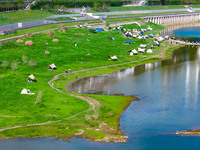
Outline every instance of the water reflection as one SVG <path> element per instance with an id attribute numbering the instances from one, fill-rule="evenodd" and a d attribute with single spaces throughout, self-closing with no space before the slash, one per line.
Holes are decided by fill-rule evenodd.
<path id="1" fill-rule="evenodd" d="M 126 85 L 122 82 L 127 82 L 127 80 L 131 79 L 136 76 L 141 75 L 145 72 L 151 72 L 151 71 L 161 67 L 163 68 L 166 66 L 171 66 L 166 69 L 162 69 L 157 76 L 157 79 L 161 81 L 163 85 L 163 86 L 168 85 L 168 84 L 172 77 L 176 79 L 179 77 L 179 73 L 184 71 L 183 70 L 181 66 L 176 65 L 182 62 L 189 61 L 198 61 L 200 57 L 200 48 L 185 47 L 174 51 L 172 54 L 172 59 L 161 61 L 160 61 L 153 63 L 149 63 L 142 65 L 137 66 L 119 70 L 110 74 L 95 76 L 79 79 L 79 80 L 68 87 L 71 90 L 79 93 L 90 94 L 116 95 L 123 94 L 128 95 L 127 93 L 119 90 L 120 88 L 121 90 L 123 85 L 124 87 L 129 86 L 131 86 L 132 82 L 126 84 Z M 185 94 L 186 92 L 186 97 L 188 97 L 190 93 L 190 84 L 192 85 L 196 84 L 198 78 L 197 76 L 199 72 L 199 63 L 195 63 L 195 65 L 190 66 L 190 62 L 188 65 L 186 62 L 186 73 L 182 73 L 186 75 L 186 81 L 185 79 L 186 85 L 185 84 L 186 88 Z M 146 73 L 147 78 L 142 80 L 146 80 L 148 79 L 149 81 L 153 80 L 154 76 L 152 76 L 152 73 Z M 191 73 L 191 68 L 192 66 L 193 73 Z M 149 83 L 145 83 L 144 88 L 147 84 Z M 119 86 L 118 83 L 122 83 Z M 159 74 L 161 77 L 158 78 Z"/>
<path id="2" fill-rule="evenodd" d="M 166 36 L 164 35 L 168 35 L 172 38 L 173 37 L 176 39 L 178 39 L 186 41 L 186 40 L 196 42 L 200 42 L 200 23 L 198 22 L 194 23 L 184 24 L 177 25 L 173 25 L 167 26 L 167 29 L 160 32 L 161 35 Z"/>

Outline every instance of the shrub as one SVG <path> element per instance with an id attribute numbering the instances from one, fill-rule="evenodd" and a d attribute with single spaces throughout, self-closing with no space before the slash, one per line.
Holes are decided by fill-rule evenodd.
<path id="1" fill-rule="evenodd" d="M 58 39 L 54 39 L 51 41 L 55 42 L 59 42 L 59 40 Z"/>
<path id="2" fill-rule="evenodd" d="M 26 36 L 24 37 L 28 37 L 28 38 L 32 37 L 32 33 L 28 33 L 24 35 Z"/>
<path id="3" fill-rule="evenodd" d="M 14 72 L 16 70 L 18 65 L 18 61 L 17 60 L 13 60 L 15 61 L 12 61 L 11 66 L 11 68 Z"/>
<path id="4" fill-rule="evenodd" d="M 23 55 L 22 58 L 23 63 L 26 64 L 27 62 L 27 56 L 25 55 Z"/>
<path id="5" fill-rule="evenodd" d="M 29 66 L 33 66 L 32 67 L 36 66 L 36 64 L 35 60 L 31 59 L 30 61 L 29 59 Z"/>
<path id="6" fill-rule="evenodd" d="M 6 60 L 5 59 L 2 63 L 2 67 L 5 69 L 9 66 L 9 62 Z"/>
<path id="7" fill-rule="evenodd" d="M 49 31 L 48 34 L 49 37 L 54 37 L 55 33 L 51 31 Z"/>
<path id="8" fill-rule="evenodd" d="M 42 98 L 41 100 L 42 96 L 42 91 L 40 90 L 36 99 L 35 104 L 38 104 L 42 102 Z"/>
<path id="9" fill-rule="evenodd" d="M 20 43 L 24 42 L 22 41 L 24 40 L 19 39 L 15 42 Z"/>
<path id="10" fill-rule="evenodd" d="M 32 46 L 33 44 L 33 42 L 31 41 L 26 41 L 25 44 L 27 46 Z"/>

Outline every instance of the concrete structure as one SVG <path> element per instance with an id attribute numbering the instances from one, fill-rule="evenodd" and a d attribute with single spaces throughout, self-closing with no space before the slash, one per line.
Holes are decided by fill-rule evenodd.
<path id="1" fill-rule="evenodd" d="M 198 21 L 200 20 L 200 13 L 187 13 L 183 14 L 176 14 L 160 15 L 141 17 L 143 18 L 147 21 L 154 22 L 152 23 L 166 25 L 170 24 L 185 23 L 191 22 Z"/>
<path id="2" fill-rule="evenodd" d="M 200 22 L 192 22 L 194 23 L 185 24 L 171 25 L 166 25 L 166 27 L 167 29 L 160 32 L 161 35 L 166 36 L 164 35 L 174 36 L 173 32 L 174 30 L 186 27 L 199 27 L 200 26 Z"/>

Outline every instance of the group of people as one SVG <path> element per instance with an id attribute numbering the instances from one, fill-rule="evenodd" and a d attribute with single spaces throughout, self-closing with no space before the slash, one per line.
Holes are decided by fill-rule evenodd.
<path id="1" fill-rule="evenodd" d="M 66 73 L 70 73 L 70 69 L 66 69 Z"/>
<path id="2" fill-rule="evenodd" d="M 66 73 L 70 73 L 71 70 L 70 69 L 66 69 Z M 79 79 L 77 78 L 79 77 L 75 76 L 76 79 Z"/>

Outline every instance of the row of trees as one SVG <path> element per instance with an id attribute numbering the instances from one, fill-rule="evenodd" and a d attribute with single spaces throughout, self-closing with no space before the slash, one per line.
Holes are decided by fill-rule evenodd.
<path id="1" fill-rule="evenodd" d="M 121 6 L 125 3 L 131 3 L 131 0 L 82 0 L 78 1 L 64 0 L 39 0 L 41 1 L 37 1 L 33 6 L 32 4 L 31 9 L 39 9 L 44 7 L 48 5 L 49 6 L 51 7 L 49 8 L 54 8 L 54 7 L 59 5 L 60 6 L 64 6 L 68 8 L 80 7 L 84 6 L 95 7 L 95 5 L 97 5 L 104 6 L 102 5 L 111 6 Z"/>
<path id="2" fill-rule="evenodd" d="M 22 8 L 23 6 L 24 8 L 24 4 L 23 0 L 19 0 L 15 2 L 4 2 L 0 3 L 0 12 L 7 11 L 18 10 Z"/>
<path id="3" fill-rule="evenodd" d="M 176 5 L 191 4 L 200 4 L 200 0 L 148 0 L 148 4 L 151 5 Z"/>

